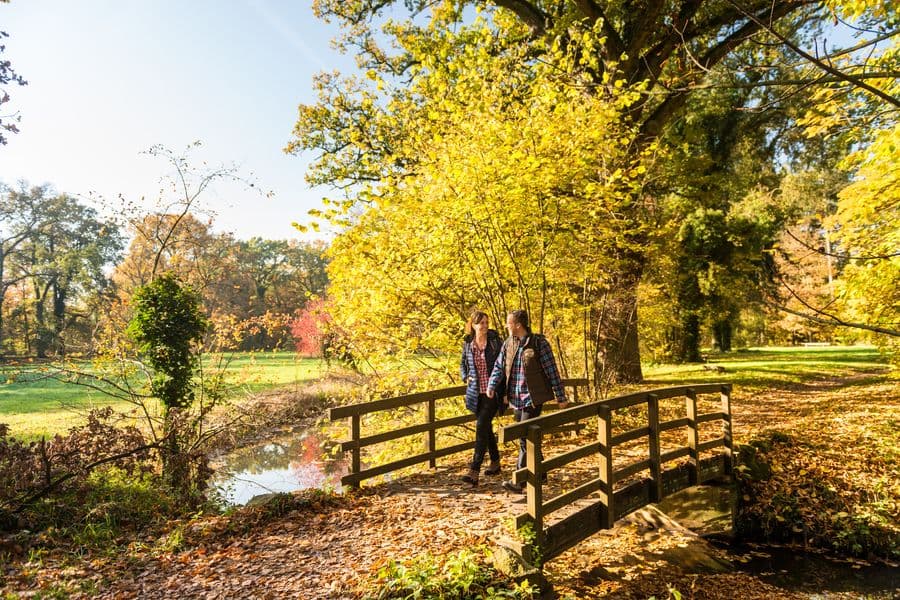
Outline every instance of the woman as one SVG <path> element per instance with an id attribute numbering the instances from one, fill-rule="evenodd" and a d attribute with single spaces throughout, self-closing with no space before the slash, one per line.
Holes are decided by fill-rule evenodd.
<path id="1" fill-rule="evenodd" d="M 497 332 L 489 327 L 488 315 L 483 312 L 475 310 L 467 322 L 460 366 L 461 379 L 467 384 L 465 396 L 466 407 L 476 415 L 476 433 L 474 453 L 468 472 L 461 479 L 473 485 L 477 485 L 480 471 L 486 451 L 492 460 L 485 472 L 486 476 L 500 473 L 500 457 L 496 437 L 493 431 L 492 422 L 498 408 L 497 398 L 487 398 L 487 387 L 490 374 L 501 348 L 502 342 Z"/>

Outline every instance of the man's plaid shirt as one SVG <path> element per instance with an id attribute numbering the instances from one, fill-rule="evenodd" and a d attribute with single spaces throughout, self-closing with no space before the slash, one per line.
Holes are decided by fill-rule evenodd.
<path id="1" fill-rule="evenodd" d="M 509 337 L 504 342 L 493 368 L 487 389 L 496 391 L 505 380 L 506 353 L 510 350 L 510 345 L 514 345 L 512 351 L 516 352 L 510 374 L 509 381 L 505 382 L 506 397 L 513 408 L 519 410 L 532 405 L 532 399 L 526 383 L 524 364 L 521 358 L 523 349 L 520 339 Z M 541 335 L 533 335 L 537 357 L 555 397 L 560 402 L 565 402 L 566 398 L 550 343 Z"/>

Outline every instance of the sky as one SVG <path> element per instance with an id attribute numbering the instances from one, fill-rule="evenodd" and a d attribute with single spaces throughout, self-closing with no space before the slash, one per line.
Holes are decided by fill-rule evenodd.
<path id="1" fill-rule="evenodd" d="M 271 199 L 237 184 L 220 184 L 202 197 L 203 207 L 215 211 L 214 229 L 240 238 L 305 239 L 290 223 L 304 221 L 308 210 L 317 207 L 328 189 L 311 189 L 303 179 L 310 156 L 288 156 L 282 150 L 290 139 L 299 103 L 314 103 L 313 75 L 324 70 L 353 71 L 353 59 L 332 49 L 329 42 L 339 31 L 315 18 L 308 2 L 282 0 L 14 0 L 0 5 L 0 30 L 8 32 L 2 57 L 29 82 L 27 86 L 7 86 L 11 101 L 1 107 L 5 114 L 18 112 L 20 133 L 8 135 L 8 145 L 0 147 L 0 182 L 13 186 L 22 179 L 33 185 L 49 183 L 57 190 L 90 202 L 98 195 L 116 203 L 119 196 L 149 204 L 159 196 L 161 178 L 173 172 L 165 160 L 145 154 L 149 147 L 160 144 L 180 155 L 194 140 L 203 144 L 187 156 L 193 165 L 236 166 L 239 174 L 253 179 L 256 189 L 273 191 Z"/>

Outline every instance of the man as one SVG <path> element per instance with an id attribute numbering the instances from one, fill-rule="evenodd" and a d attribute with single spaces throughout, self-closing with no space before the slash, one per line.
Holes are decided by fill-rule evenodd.
<path id="1" fill-rule="evenodd" d="M 556 398 L 562 409 L 568 405 L 551 346 L 544 336 L 531 333 L 527 311 L 517 310 L 508 313 L 506 325 L 510 335 L 504 342 L 493 368 L 487 389 L 487 396 L 492 399 L 498 389 L 506 389 L 506 395 L 499 403 L 513 406 L 515 421 L 519 422 L 540 416 L 544 402 Z M 526 467 L 526 440 L 523 436 L 520 440 L 520 447 L 517 462 L 517 470 Z M 507 480 L 502 487 L 516 493 L 524 493 L 524 485 L 519 485 Z"/>

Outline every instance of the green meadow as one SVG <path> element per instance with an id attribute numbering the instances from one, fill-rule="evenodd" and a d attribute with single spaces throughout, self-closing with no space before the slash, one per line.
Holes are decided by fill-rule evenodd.
<path id="1" fill-rule="evenodd" d="M 675 385 L 717 381 L 729 382 L 737 386 L 755 389 L 805 383 L 889 369 L 888 361 L 874 346 L 831 346 L 827 347 L 784 347 L 752 348 L 721 354 L 711 354 L 707 364 L 667 365 L 649 365 L 644 368 L 645 385 Z M 25 365 L 0 367 L 0 422 L 9 425 L 14 436 L 28 440 L 58 433 L 83 422 L 86 414 L 91 408 L 109 406 L 122 413 L 135 408 L 126 401 L 114 399 L 98 390 L 62 382 L 48 376 L 48 366 Z M 326 365 L 321 359 L 299 358 L 292 352 L 260 352 L 206 357 L 204 365 L 206 375 L 222 372 L 232 398 L 277 388 L 288 389 L 318 379 L 326 373 Z M 82 368 L 89 370 L 90 364 L 82 364 Z"/>
<path id="2" fill-rule="evenodd" d="M 0 422 L 9 425 L 13 436 L 24 439 L 35 439 L 64 432 L 69 428 L 83 423 L 86 415 L 91 409 L 109 406 L 119 412 L 130 412 L 135 406 L 92 387 L 64 382 L 57 378 L 58 371 L 50 364 L 23 363 L 25 364 L 0 366 Z M 321 359 L 300 358 L 293 352 L 260 352 L 207 356 L 204 361 L 204 375 L 209 377 L 221 372 L 230 397 L 239 397 L 276 388 L 291 388 L 319 378 L 325 373 L 326 365 Z M 94 372 L 92 364 L 85 362 L 71 365 L 83 371 Z"/>

